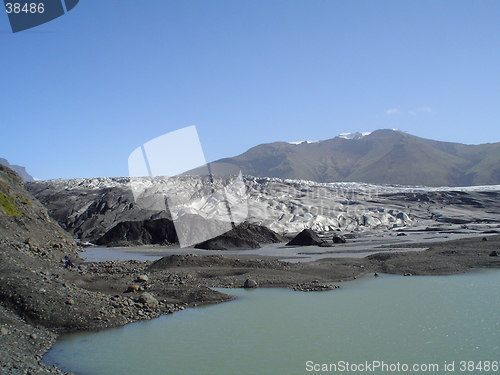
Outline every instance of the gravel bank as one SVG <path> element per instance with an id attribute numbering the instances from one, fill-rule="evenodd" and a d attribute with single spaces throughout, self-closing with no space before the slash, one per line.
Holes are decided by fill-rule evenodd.
<path id="1" fill-rule="evenodd" d="M 252 279 L 259 287 L 286 287 L 302 291 L 328 290 L 337 287 L 341 281 L 353 279 L 367 273 L 381 272 L 412 275 L 427 275 L 461 273 L 476 268 L 500 268 L 500 257 L 490 256 L 493 251 L 500 249 L 500 236 L 489 236 L 486 241 L 481 237 L 434 243 L 426 251 L 418 252 L 374 254 L 365 258 L 328 258 L 306 263 L 290 263 L 273 260 L 247 259 L 242 260 L 227 258 L 223 256 L 171 255 L 154 262 L 124 261 L 112 261 L 97 263 L 86 263 L 76 260 L 73 268 L 66 270 L 62 262 L 51 259 L 39 259 L 19 251 L 13 246 L 2 245 L 2 262 L 0 266 L 0 298 L 2 302 L 0 309 L 0 335 L 1 363 L 0 372 L 6 374 L 63 374 L 58 369 L 45 366 L 41 358 L 61 332 L 81 330 L 96 330 L 119 326 L 136 321 L 150 319 L 192 306 L 227 301 L 233 297 L 209 289 L 212 287 L 242 287 L 247 279 Z M 421 247 L 421 244 L 407 244 L 408 247 Z"/>

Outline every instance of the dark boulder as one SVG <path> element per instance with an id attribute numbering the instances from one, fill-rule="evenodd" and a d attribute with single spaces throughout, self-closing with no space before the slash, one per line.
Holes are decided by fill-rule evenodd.
<path id="1" fill-rule="evenodd" d="M 339 244 L 344 243 L 346 243 L 346 239 L 342 236 L 338 235 L 334 235 L 332 239 L 333 243 Z"/>
<path id="2" fill-rule="evenodd" d="M 252 279 L 246 279 L 243 286 L 245 288 L 256 288 L 258 285 L 256 281 Z"/>
<path id="3" fill-rule="evenodd" d="M 496 251 L 492 251 L 490 254 L 490 256 L 495 257 L 497 257 L 498 256 L 498 252 Z"/>
<path id="4" fill-rule="evenodd" d="M 242 223 L 231 230 L 221 235 L 203 242 L 195 245 L 195 248 L 209 250 L 250 249 L 260 248 L 262 244 L 283 242 L 286 240 L 277 233 L 266 227 L 247 223 Z"/>
<path id="5" fill-rule="evenodd" d="M 289 242 L 285 245 L 288 246 L 320 246 L 324 241 L 319 237 L 317 233 L 310 229 L 304 229 L 296 236 Z"/>

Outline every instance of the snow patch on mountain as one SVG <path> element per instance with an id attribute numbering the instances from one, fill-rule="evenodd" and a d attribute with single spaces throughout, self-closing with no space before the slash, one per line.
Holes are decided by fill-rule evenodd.
<path id="1" fill-rule="evenodd" d="M 321 141 L 317 140 L 315 141 L 302 141 L 290 142 L 287 143 L 295 145 L 304 144 L 309 144 L 318 143 Z"/>
<path id="2" fill-rule="evenodd" d="M 351 140 L 356 140 L 362 138 L 371 134 L 373 132 L 351 132 L 349 133 L 342 133 L 337 137 Z"/>

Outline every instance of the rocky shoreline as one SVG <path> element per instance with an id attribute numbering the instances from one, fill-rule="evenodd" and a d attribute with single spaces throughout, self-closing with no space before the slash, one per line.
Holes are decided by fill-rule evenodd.
<path id="1" fill-rule="evenodd" d="M 460 273 L 479 268 L 500 268 L 500 257 L 490 256 L 500 246 L 500 236 L 478 237 L 431 244 L 427 251 L 398 253 L 377 253 L 364 258 L 328 258 L 306 263 L 290 263 L 273 260 L 251 259 L 234 259 L 218 255 L 171 255 L 155 261 L 111 261 L 96 263 L 83 263 L 78 257 L 70 269 L 65 268 L 63 262 L 52 257 L 41 259 L 19 251 L 12 243 L 1 243 L 2 261 L 0 268 L 0 296 L 2 303 L 0 310 L 0 339 L 1 358 L 0 374 L 64 374 L 59 369 L 45 365 L 41 358 L 61 333 L 70 331 L 99 330 L 157 317 L 190 307 L 227 301 L 234 297 L 209 289 L 213 287 L 242 287 L 249 278 L 260 287 L 285 287 L 300 291 L 330 290 L 339 287 L 340 282 L 356 278 L 367 273 L 387 273 L 413 275 L 428 275 Z M 423 246 L 418 244 L 407 244 L 408 248 Z"/>

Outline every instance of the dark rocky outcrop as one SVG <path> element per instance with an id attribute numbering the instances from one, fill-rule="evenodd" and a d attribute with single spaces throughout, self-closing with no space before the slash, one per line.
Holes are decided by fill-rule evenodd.
<path id="1" fill-rule="evenodd" d="M 170 214 L 167 209 L 162 211 L 143 209 L 137 205 L 129 185 L 129 178 L 97 178 L 93 179 L 50 180 L 30 182 L 26 184 L 26 189 L 47 207 L 52 218 L 63 228 L 76 238 L 94 243 L 118 223 L 128 221 L 140 221 L 167 218 L 171 218 Z"/>
<path id="2" fill-rule="evenodd" d="M 163 218 L 163 219 L 136 221 L 125 221 L 117 224 L 96 241 L 96 245 L 115 246 L 135 246 L 147 244 L 155 244 L 166 245 L 178 243 L 178 239 L 174 224 L 171 219 Z M 258 248 L 263 244 L 269 243 L 284 242 L 284 238 L 275 232 L 265 227 L 247 223 L 242 223 L 233 229 L 219 236 L 196 245 L 195 248 L 211 250 L 248 249 Z"/>
<path id="3" fill-rule="evenodd" d="M 210 250 L 214 250 L 249 249 L 256 249 L 262 247 L 257 241 L 245 239 L 235 236 L 226 233 L 209 240 L 203 242 L 195 245 L 194 247 L 198 249 Z"/>
<path id="4" fill-rule="evenodd" d="M 136 221 L 124 221 L 117 224 L 96 241 L 96 244 L 110 246 L 134 246 L 148 244 L 159 244 L 164 245 L 178 242 L 177 236 L 173 222 L 170 219 L 164 218 L 163 219 Z"/>
<path id="5" fill-rule="evenodd" d="M 298 234 L 292 240 L 285 245 L 288 246 L 318 246 L 322 245 L 325 241 L 320 238 L 317 233 L 310 229 L 304 229 Z"/>
<path id="6" fill-rule="evenodd" d="M 277 233 L 266 227 L 247 223 L 242 223 L 231 230 L 221 235 L 198 244 L 194 247 L 199 249 L 214 250 L 247 249 L 252 249 L 261 247 L 262 244 L 285 242 L 285 239 Z"/>

